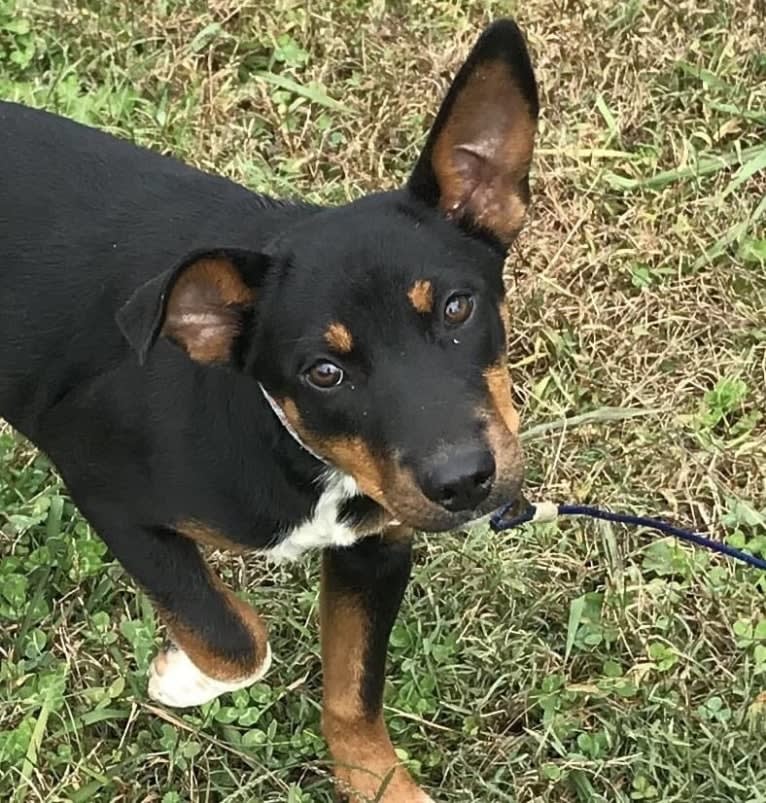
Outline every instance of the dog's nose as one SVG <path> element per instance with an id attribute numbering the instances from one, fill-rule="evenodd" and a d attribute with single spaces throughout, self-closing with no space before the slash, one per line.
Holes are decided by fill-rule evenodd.
<path id="1" fill-rule="evenodd" d="M 494 457 L 491 452 L 485 449 L 472 447 L 467 449 L 456 450 L 447 456 L 441 455 L 426 465 L 421 473 L 421 488 L 429 499 L 449 511 L 454 512 L 476 508 L 488 496 L 494 480 L 496 468 Z"/>

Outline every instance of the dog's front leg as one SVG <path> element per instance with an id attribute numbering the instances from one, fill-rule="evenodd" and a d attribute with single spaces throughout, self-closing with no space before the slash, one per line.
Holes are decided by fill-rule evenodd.
<path id="1" fill-rule="evenodd" d="M 171 636 L 172 646 L 158 655 L 151 665 L 148 690 L 150 697 L 169 706 L 184 707 L 201 705 L 224 693 L 245 687 L 259 680 L 269 668 L 271 654 L 265 625 L 256 611 L 233 594 L 212 571 L 192 540 L 169 528 L 147 528 L 132 524 L 124 510 L 86 503 L 80 507 L 100 533 L 124 568 L 143 588 L 153 601 Z"/>
<path id="2" fill-rule="evenodd" d="M 382 717 L 382 700 L 388 639 L 408 581 L 411 567 L 411 538 L 376 536 L 366 539 L 349 548 L 326 550 L 323 557 L 321 600 L 322 655 L 324 680 L 323 731 L 333 758 L 339 795 L 354 803 L 378 799 L 384 803 L 425 803 L 431 799 L 416 785 L 407 771 L 399 764 Z M 382 797 L 376 797 L 387 780 Z"/>

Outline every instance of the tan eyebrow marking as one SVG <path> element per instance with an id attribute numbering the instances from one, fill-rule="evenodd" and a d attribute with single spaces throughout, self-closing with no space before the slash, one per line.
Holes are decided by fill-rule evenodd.
<path id="1" fill-rule="evenodd" d="M 325 331 L 324 336 L 326 342 L 331 348 L 340 353 L 349 353 L 353 348 L 353 338 L 350 332 L 346 326 L 339 322 L 332 322 Z"/>
<path id="2" fill-rule="evenodd" d="M 412 305 L 416 311 L 422 314 L 426 314 L 432 311 L 433 305 L 433 288 L 431 282 L 426 280 L 418 280 L 412 286 L 408 292 L 408 297 Z"/>

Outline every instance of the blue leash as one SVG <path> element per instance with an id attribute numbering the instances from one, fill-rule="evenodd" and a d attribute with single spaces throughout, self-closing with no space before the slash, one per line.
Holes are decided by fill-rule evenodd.
<path id="1" fill-rule="evenodd" d="M 758 569 L 766 570 L 766 561 L 741 550 L 695 532 L 679 528 L 661 520 L 627 514 L 616 513 L 589 506 L 558 504 L 545 502 L 534 505 L 521 497 L 520 501 L 507 504 L 494 513 L 490 519 L 490 527 L 495 532 L 500 532 L 531 522 L 553 521 L 560 516 L 585 516 L 596 519 L 630 525 L 647 527 L 738 560 Z"/>

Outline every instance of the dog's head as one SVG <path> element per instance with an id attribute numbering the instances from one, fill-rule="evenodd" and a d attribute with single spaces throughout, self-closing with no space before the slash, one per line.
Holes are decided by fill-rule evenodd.
<path id="1" fill-rule="evenodd" d="M 143 357 L 159 335 L 168 337 L 199 362 L 229 364 L 262 384 L 303 442 L 330 464 L 352 476 L 361 490 L 401 521 L 419 529 L 447 530 L 485 513 L 517 494 L 523 474 L 517 415 L 512 402 L 506 364 L 506 331 L 510 321 L 501 277 L 505 253 L 522 226 L 529 197 L 528 179 L 538 112 L 536 84 L 523 37 L 513 22 L 500 20 L 484 32 L 455 79 L 441 107 L 410 180 L 402 190 L 365 197 L 346 206 L 308 211 L 287 225 L 262 253 L 250 254 L 219 249 L 195 255 L 138 290 L 118 316 L 123 332 Z"/>

